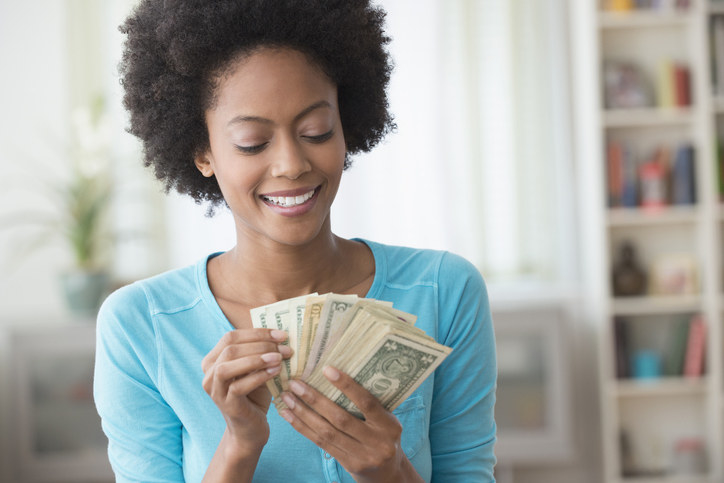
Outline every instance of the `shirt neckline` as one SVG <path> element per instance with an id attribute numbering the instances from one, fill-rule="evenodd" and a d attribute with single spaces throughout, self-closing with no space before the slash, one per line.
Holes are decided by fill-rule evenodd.
<path id="1" fill-rule="evenodd" d="M 216 319 L 225 324 L 231 331 L 234 327 L 225 315 L 219 305 L 209 286 L 207 269 L 209 260 L 225 252 L 214 252 L 205 257 L 197 262 L 196 272 L 198 288 L 204 301 Z M 366 297 L 369 298 L 377 298 L 380 292 L 386 277 L 387 267 L 385 258 L 379 244 L 360 238 L 352 238 L 353 241 L 358 241 L 365 244 L 370 250 L 373 256 L 375 267 L 375 273 L 373 282 L 368 291 Z"/>

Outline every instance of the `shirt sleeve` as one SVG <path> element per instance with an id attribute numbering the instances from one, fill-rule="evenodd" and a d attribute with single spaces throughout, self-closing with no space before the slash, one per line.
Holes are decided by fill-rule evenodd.
<path id="1" fill-rule="evenodd" d="M 495 482 L 493 471 L 495 463 L 494 446 L 496 439 L 496 426 L 494 418 L 495 393 L 497 380 L 497 371 L 494 334 L 486 288 L 481 275 L 475 267 L 463 258 L 447 253 L 442 259 L 438 280 L 439 312 L 438 341 L 454 349 L 436 371 L 431 412 L 430 433 L 433 473 L 432 481 L 443 482 Z"/>
<path id="2" fill-rule="evenodd" d="M 118 482 L 141 482 L 148 483 L 184 482 L 182 467 L 182 448 L 181 423 L 174 412 L 165 401 L 158 389 L 157 369 L 158 363 L 156 340 L 149 305 L 141 287 L 134 285 L 124 288 L 111 295 L 104 303 L 98 315 L 94 385 L 94 398 L 104 431 L 109 441 L 108 456 Z"/>

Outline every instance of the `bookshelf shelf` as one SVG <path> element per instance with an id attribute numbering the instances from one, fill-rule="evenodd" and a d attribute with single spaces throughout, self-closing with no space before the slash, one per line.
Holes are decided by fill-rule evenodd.
<path id="1" fill-rule="evenodd" d="M 605 110 L 603 114 L 603 123 L 605 127 L 613 128 L 649 127 L 687 125 L 693 122 L 693 107 L 679 108 L 666 108 L 651 107 L 647 108 L 609 109 Z"/>
<path id="2" fill-rule="evenodd" d="M 644 380 L 618 380 L 612 386 L 614 394 L 621 398 L 655 397 L 655 398 L 671 396 L 702 395 L 706 394 L 708 380 L 704 377 L 695 378 L 673 377 L 665 377 L 656 379 Z"/>
<path id="3" fill-rule="evenodd" d="M 711 479 L 705 476 L 691 475 L 664 475 L 655 477 L 635 476 L 624 477 L 620 481 L 623 483 L 712 483 Z"/>
<path id="4" fill-rule="evenodd" d="M 687 11 L 669 11 L 643 10 L 620 12 L 601 12 L 599 16 L 599 25 L 601 29 L 623 29 L 646 28 L 677 27 L 686 27 L 691 21 L 692 15 Z"/>
<path id="5" fill-rule="evenodd" d="M 586 207 L 592 218 L 584 227 L 585 238 L 593 242 L 586 249 L 586 262 L 594 267 L 590 274 L 595 283 L 590 295 L 601 330 L 601 410 L 605 483 L 685 483 L 724 481 L 724 338 L 721 326 L 724 320 L 724 204 L 720 203 L 716 154 L 717 136 L 724 146 L 724 20 L 724 0 L 689 0 L 685 9 L 637 10 L 622 13 L 602 11 L 608 1 L 589 1 L 589 50 L 578 49 L 579 75 L 595 79 L 595 88 L 578 101 L 591 104 L 577 109 L 592 140 L 592 150 L 580 149 L 586 153 L 584 184 Z M 697 438 L 709 458 L 701 474 L 676 475 L 672 456 L 681 437 Z M 659 290 L 678 276 L 693 281 L 683 290 Z M 617 293 L 682 293 L 687 295 L 613 296 Z M 712 55 L 719 44 L 720 55 Z"/>
<path id="6" fill-rule="evenodd" d="M 609 227 L 630 227 L 660 225 L 684 225 L 696 223 L 701 215 L 701 210 L 697 205 L 691 206 L 668 206 L 660 209 L 624 208 L 609 208 L 607 214 L 607 223 Z M 721 215 L 724 217 L 724 210 Z"/>
<path id="7" fill-rule="evenodd" d="M 659 314 L 683 314 L 701 311 L 703 299 L 701 295 L 662 296 L 617 297 L 611 301 L 611 311 L 613 315 L 620 316 L 654 315 Z"/>

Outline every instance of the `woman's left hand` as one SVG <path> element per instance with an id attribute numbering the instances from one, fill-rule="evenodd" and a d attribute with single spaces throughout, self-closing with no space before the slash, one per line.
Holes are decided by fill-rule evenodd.
<path id="1" fill-rule="evenodd" d="M 289 409 L 283 409 L 280 413 L 296 430 L 332 456 L 350 473 L 357 482 L 417 482 L 422 480 L 402 450 L 401 441 L 402 426 L 394 415 L 383 407 L 377 398 L 347 375 L 331 367 L 325 367 L 324 374 L 331 383 L 345 394 L 364 415 L 365 420 L 361 420 L 352 415 L 311 387 L 297 380 L 289 381 L 293 394 L 283 392 L 282 397 Z"/>

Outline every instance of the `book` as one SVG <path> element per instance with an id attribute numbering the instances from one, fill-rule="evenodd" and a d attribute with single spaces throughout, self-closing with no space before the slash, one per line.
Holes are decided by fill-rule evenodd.
<path id="1" fill-rule="evenodd" d="M 678 376 L 683 375 L 689 329 L 690 321 L 687 317 L 676 322 L 670 331 L 666 356 L 664 362 L 664 374 L 667 376 Z"/>
<path id="2" fill-rule="evenodd" d="M 706 347 L 706 337 L 707 331 L 706 324 L 703 318 L 700 314 L 695 314 L 690 321 L 689 326 L 683 372 L 684 377 L 700 377 L 704 371 L 704 367 Z"/>
<path id="3" fill-rule="evenodd" d="M 724 16 L 720 15 L 715 15 L 712 21 L 712 38 L 711 42 L 712 62 L 712 72 L 714 91 L 714 95 L 724 95 Z"/>
<path id="4" fill-rule="evenodd" d="M 663 59 L 659 64 L 657 86 L 657 101 L 658 107 L 664 108 L 683 107 L 691 106 L 691 77 L 689 67 L 684 64 L 667 59 Z"/>
<path id="5" fill-rule="evenodd" d="M 614 141 L 610 141 L 607 147 L 607 166 L 608 188 L 608 207 L 615 207 L 620 206 L 622 198 L 623 186 L 623 148 L 620 142 Z"/>
<path id="6" fill-rule="evenodd" d="M 639 206 L 639 187 L 638 164 L 634 154 L 628 145 L 623 145 L 623 183 L 621 197 L 621 206 L 631 208 Z"/>
<path id="7" fill-rule="evenodd" d="M 614 317 L 614 339 L 616 357 L 615 362 L 616 377 L 622 379 L 630 377 L 628 337 L 627 324 L 624 318 L 618 317 Z"/>
<path id="8" fill-rule="evenodd" d="M 682 64 L 674 64 L 672 67 L 674 98 L 676 107 L 685 107 L 691 105 L 690 73 L 688 67 Z"/>
<path id="9" fill-rule="evenodd" d="M 672 189 L 672 203 L 676 205 L 690 205 L 696 203 L 696 190 L 693 146 L 687 143 L 680 146 L 677 150 L 671 173 L 672 177 L 671 183 Z"/>
<path id="10" fill-rule="evenodd" d="M 722 145 L 722 140 L 718 137 L 715 142 L 716 164 L 717 182 L 719 202 L 724 202 L 724 149 Z"/>
<path id="11" fill-rule="evenodd" d="M 671 108 L 676 106 L 676 99 L 674 78 L 675 66 L 673 62 L 669 59 L 660 60 L 658 71 L 657 86 L 657 105 L 661 108 Z"/>

